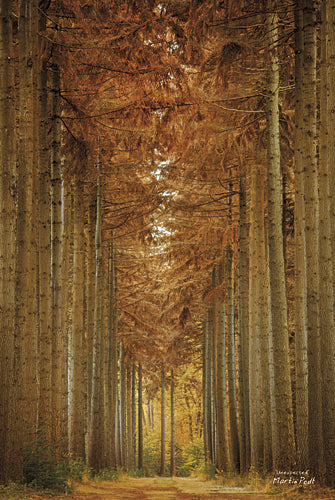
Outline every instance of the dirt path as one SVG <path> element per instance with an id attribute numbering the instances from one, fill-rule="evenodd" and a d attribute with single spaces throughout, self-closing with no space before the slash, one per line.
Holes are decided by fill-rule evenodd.
<path id="1" fill-rule="evenodd" d="M 195 479 L 183 478 L 128 478 L 115 482 L 98 482 L 80 485 L 75 495 L 68 497 L 74 500 L 219 500 L 223 499 L 234 500 L 253 500 L 269 498 L 268 495 L 250 491 L 244 488 L 227 488 Z"/>

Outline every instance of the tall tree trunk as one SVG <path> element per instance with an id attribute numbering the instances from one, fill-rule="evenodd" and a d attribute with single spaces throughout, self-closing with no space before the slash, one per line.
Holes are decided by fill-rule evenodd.
<path id="1" fill-rule="evenodd" d="M 259 329 L 261 375 L 262 406 L 263 424 L 263 472 L 269 472 L 272 470 L 272 414 L 271 409 L 273 405 L 271 396 L 270 375 L 272 366 L 270 360 L 270 347 L 269 300 L 269 273 L 265 232 L 265 196 L 264 175 L 259 168 L 257 172 L 256 185 L 256 204 L 255 202 L 257 233 L 256 258 L 258 265 L 257 294 L 259 321 L 258 319 Z"/>
<path id="2" fill-rule="evenodd" d="M 316 34 L 314 2 L 304 0 L 303 9 L 304 56 L 303 60 L 304 72 L 303 88 L 304 96 L 304 152 L 303 156 L 304 166 L 304 186 L 306 227 L 305 225 L 306 245 L 307 306 L 307 339 L 308 371 L 308 415 L 309 425 L 308 430 L 309 466 L 313 473 L 321 473 L 323 452 L 322 431 L 320 424 L 322 420 L 320 337 L 319 299 L 319 230 L 318 219 L 319 215 L 316 136 L 317 132 L 316 79 Z"/>
<path id="3" fill-rule="evenodd" d="M 62 326 L 61 322 L 62 318 L 61 272 L 62 260 L 62 178 L 61 155 L 61 127 L 60 104 L 60 74 L 58 65 L 53 65 L 52 72 L 52 87 L 51 112 L 52 122 L 51 127 L 52 133 L 51 156 L 51 195 L 52 199 L 51 210 L 52 236 L 52 368 L 51 376 L 52 394 L 51 398 L 52 408 L 52 439 L 53 443 L 59 443 L 60 435 L 60 430 L 62 398 L 61 382 L 62 364 L 61 347 L 62 349 Z"/>
<path id="4" fill-rule="evenodd" d="M 126 381 L 127 383 L 126 377 L 125 358 L 124 345 L 123 341 L 120 341 L 120 424 L 121 446 L 121 465 L 124 470 L 126 470 L 127 462 L 127 438 L 126 415 L 126 405 L 127 401 L 126 396 Z"/>
<path id="5" fill-rule="evenodd" d="M 143 419 L 142 414 L 143 416 L 142 383 L 142 366 L 139 362 L 138 369 L 138 470 L 143 471 L 144 464 L 143 461 Z"/>
<path id="6" fill-rule="evenodd" d="M 225 396 L 226 392 L 226 353 L 225 330 L 225 307 L 222 296 L 218 301 L 217 306 L 217 312 L 218 318 L 216 342 L 217 342 L 216 349 L 217 354 L 216 359 L 217 364 L 216 369 L 216 400 L 217 422 L 217 467 L 219 471 L 224 471 L 228 469 L 229 462 L 229 458 L 226 428 L 226 421 L 227 417 Z M 222 260 L 219 265 L 218 272 L 218 283 L 221 284 L 223 279 L 223 270 L 224 264 Z"/>
<path id="7" fill-rule="evenodd" d="M 90 429 L 90 423 L 92 399 L 92 385 L 93 363 L 93 349 L 94 327 L 95 294 L 95 260 L 94 255 L 95 251 L 94 228 L 96 224 L 96 189 L 91 196 L 88 211 L 87 251 L 87 331 L 87 383 L 87 424 Z M 111 377 L 109 377 L 109 381 L 111 384 Z M 111 328 L 109 330 L 110 333 Z"/>
<path id="8" fill-rule="evenodd" d="M 272 321 L 275 391 L 274 397 L 275 403 L 275 426 L 274 433 L 275 437 L 273 458 L 275 467 L 279 469 L 292 466 L 294 458 L 293 416 L 291 386 L 288 336 L 286 290 L 284 267 L 282 226 L 281 193 L 280 153 L 279 138 L 279 108 L 278 104 L 279 84 L 278 33 L 276 7 L 276 2 L 269 0 L 268 5 L 268 13 L 266 18 L 269 53 L 266 109 L 267 127 L 268 208 L 269 268 L 270 274 L 271 308 Z"/>
<path id="9" fill-rule="evenodd" d="M 132 468 L 135 469 L 136 467 L 136 366 L 134 362 L 132 365 L 132 403 L 131 401 L 132 407 L 132 426 L 131 430 L 132 440 Z"/>
<path id="10" fill-rule="evenodd" d="M 113 232 L 111 232 L 111 244 L 110 248 L 111 256 L 109 283 L 110 283 L 109 300 L 109 336 L 111 339 L 110 365 L 111 373 L 111 393 L 110 416 L 111 450 L 111 466 L 116 469 L 117 463 L 117 416 L 118 406 L 117 402 L 118 398 L 118 323 L 117 300 L 117 279 L 116 256 L 116 252 L 114 236 Z"/>
<path id="11" fill-rule="evenodd" d="M 88 447 L 88 463 L 91 468 L 96 471 L 100 471 L 104 465 L 104 379 L 103 373 L 104 357 L 104 317 L 103 312 L 104 290 L 104 267 L 102 241 L 102 199 L 100 173 L 100 169 L 97 184 L 97 205 L 96 222 L 95 245 L 95 261 L 96 265 L 95 280 L 95 297 L 94 322 L 92 380 L 90 420 Z"/>
<path id="12" fill-rule="evenodd" d="M 72 315 L 73 277 L 73 230 L 74 226 L 73 221 L 73 209 L 72 194 L 68 185 L 64 183 L 63 210 L 62 218 L 63 222 L 62 269 L 62 303 L 64 306 L 62 310 L 63 349 L 62 356 L 63 356 L 62 367 L 62 404 L 61 441 L 61 450 L 63 455 L 68 454 L 69 444 L 68 434 L 69 424 L 69 375 L 70 371 L 69 354 L 69 347 L 71 338 L 72 324 L 71 313 Z"/>
<path id="13" fill-rule="evenodd" d="M 319 185 L 320 211 L 319 215 L 320 233 L 319 237 L 320 245 L 320 319 L 322 382 L 322 400 L 323 434 L 326 480 L 327 484 L 333 487 L 335 483 L 335 399 L 334 395 L 335 379 L 335 341 L 333 333 L 335 329 L 334 320 L 334 292 L 333 288 L 334 278 L 330 230 L 331 226 L 330 211 L 330 191 L 329 182 L 330 178 L 328 156 L 329 129 L 328 120 L 329 113 L 327 99 L 329 89 L 334 84 L 329 82 L 327 71 L 328 64 L 327 43 L 329 26 L 327 8 L 327 3 L 323 1 L 322 8 L 321 69 L 321 100 L 320 105 L 321 125 L 320 166 Z M 335 17 L 333 12 L 333 21 Z"/>
<path id="14" fill-rule="evenodd" d="M 211 448 L 212 452 L 211 461 L 214 465 L 216 462 L 217 456 L 217 439 L 216 406 L 216 359 L 217 355 L 216 350 L 217 318 L 217 300 L 215 299 L 211 302 L 209 320 L 210 364 L 210 399 L 211 431 Z M 214 265 L 212 273 L 212 288 L 214 289 L 217 285 L 217 266 Z"/>
<path id="15" fill-rule="evenodd" d="M 204 422 L 204 438 L 205 458 L 207 462 L 212 463 L 213 459 L 212 440 L 212 419 L 211 384 L 211 347 L 210 324 L 210 316 L 211 312 L 210 308 L 207 308 L 204 329 L 204 366 L 203 370 L 204 402 L 203 414 Z"/>
<path id="16" fill-rule="evenodd" d="M 126 395 L 127 393 L 126 400 L 126 418 L 127 426 L 126 424 L 127 436 L 127 470 L 133 468 L 133 458 L 132 451 L 133 453 L 132 442 L 132 367 L 130 363 L 127 363 L 126 368 Z"/>
<path id="17" fill-rule="evenodd" d="M 175 384 L 174 373 L 171 369 L 171 386 L 170 390 L 171 406 L 171 433 L 170 444 L 171 442 L 170 449 L 170 474 L 173 478 L 176 474 L 176 457 L 175 428 Z"/>
<path id="18" fill-rule="evenodd" d="M 10 480 L 21 479 L 22 475 L 22 452 L 21 447 L 22 437 L 21 433 L 22 423 L 19 388 L 14 382 L 21 382 L 16 379 L 15 367 L 19 374 L 22 368 L 19 362 L 14 366 L 15 344 L 14 320 L 15 316 L 15 232 L 16 212 L 15 205 L 16 149 L 14 87 L 14 64 L 12 40 L 12 2 L 7 0 L 1 0 L 0 5 L 0 161 L 1 165 L 0 176 L 0 277 L 0 302 L 2 311 L 0 317 L 0 450 L 0 483 L 6 483 Z"/>
<path id="19" fill-rule="evenodd" d="M 161 369 L 161 458 L 160 471 L 160 475 L 163 476 L 165 475 L 166 462 L 165 451 L 165 369 L 164 364 Z"/>
<path id="20" fill-rule="evenodd" d="M 303 471 L 308 468 L 308 405 L 307 382 L 307 321 L 305 268 L 306 270 L 305 227 L 304 192 L 303 177 L 303 91 L 303 23 L 302 0 L 297 0 L 297 5 L 295 11 L 295 105 L 295 208 L 294 215 L 295 253 L 295 359 L 296 381 L 296 425 L 297 459 L 299 465 Z"/>
<path id="21" fill-rule="evenodd" d="M 259 289 L 259 266 L 257 248 L 260 243 L 258 240 L 259 234 L 259 221 L 257 217 L 257 203 L 259 203 L 259 197 L 258 192 L 259 188 L 258 181 L 259 179 L 257 174 L 258 166 L 254 166 L 251 178 L 250 223 L 250 238 L 249 267 L 250 271 L 249 278 L 249 325 L 250 329 L 249 340 L 250 347 L 249 352 L 250 382 L 249 380 L 250 423 L 251 459 L 251 466 L 256 470 L 261 470 L 263 454 L 263 440 L 261 414 L 261 397 L 260 374 L 260 316 L 258 295 Z"/>
<path id="22" fill-rule="evenodd" d="M 39 394 L 38 417 L 38 428 L 42 429 L 47 443 L 51 443 L 51 420 L 52 416 L 51 403 L 51 379 L 52 333 L 52 301 L 50 284 L 51 280 L 51 231 L 50 162 L 48 132 L 49 126 L 48 91 L 47 87 L 48 79 L 47 61 L 42 53 L 42 44 L 40 39 L 40 55 L 42 59 L 38 90 L 39 94 L 39 115 L 38 172 L 39 200 L 39 232 L 38 236 L 39 246 L 39 343 Z M 46 18 L 44 12 L 39 14 L 39 30 L 42 34 L 46 29 Z"/>
<path id="23" fill-rule="evenodd" d="M 236 391 L 236 369 L 235 346 L 235 318 L 234 295 L 234 254 L 232 246 L 229 243 L 227 250 L 226 262 L 227 264 L 227 344 L 227 353 L 228 385 L 229 407 L 229 420 L 231 447 L 231 461 L 233 468 L 237 473 L 240 469 L 239 444 L 237 414 Z"/>
<path id="24" fill-rule="evenodd" d="M 33 80 L 36 69 L 33 53 L 37 33 L 32 30 L 33 19 L 37 17 L 37 0 L 30 0 L 25 2 L 21 0 L 19 4 L 19 72 L 20 86 L 19 90 L 20 108 L 19 124 L 18 175 L 17 189 L 18 193 L 17 241 L 16 266 L 17 273 L 16 302 L 16 333 L 18 345 L 22 346 L 23 400 L 23 419 L 24 439 L 28 442 L 34 439 L 37 421 L 37 375 L 36 371 L 37 361 L 37 326 L 36 262 L 36 228 L 34 215 L 34 204 L 36 168 L 34 153 L 35 129 Z"/>
<path id="25" fill-rule="evenodd" d="M 240 440 L 240 467 L 241 473 L 248 472 L 250 465 L 250 425 L 249 402 L 249 310 L 248 299 L 249 295 L 248 260 L 248 240 L 246 216 L 246 187 L 245 168 L 243 165 L 243 159 L 241 159 L 241 164 L 239 198 L 239 224 L 238 247 L 238 307 L 239 329 L 239 354 L 238 369 L 239 391 L 239 418 Z"/>
<path id="26" fill-rule="evenodd" d="M 83 339 L 83 332 L 84 328 L 83 319 L 83 299 L 84 295 L 83 272 L 84 265 L 83 250 L 83 220 L 81 214 L 82 209 L 79 197 L 79 191 L 78 180 L 75 178 L 73 186 L 74 228 L 74 250 L 73 273 L 73 299 L 72 322 L 72 332 L 70 350 L 70 362 L 71 366 L 70 370 L 69 423 L 69 449 L 74 458 L 79 459 L 85 459 L 85 441 L 84 434 L 85 430 L 83 409 L 84 405 L 84 400 L 82 392 L 82 357 L 84 352 Z"/>

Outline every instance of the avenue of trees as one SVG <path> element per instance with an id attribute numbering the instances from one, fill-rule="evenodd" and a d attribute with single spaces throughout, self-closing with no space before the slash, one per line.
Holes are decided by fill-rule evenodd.
<path id="1" fill-rule="evenodd" d="M 23 480 L 25 449 L 38 438 L 52 448 L 56 460 L 69 455 L 97 472 L 104 469 L 145 470 L 144 434 L 160 421 L 160 473 L 176 474 L 176 454 L 182 443 L 202 438 L 206 462 L 221 472 L 309 471 L 318 483 L 334 486 L 335 476 L 335 149 L 335 8 L 331 0 L 225 0 L 0 0 L 0 482 Z"/>

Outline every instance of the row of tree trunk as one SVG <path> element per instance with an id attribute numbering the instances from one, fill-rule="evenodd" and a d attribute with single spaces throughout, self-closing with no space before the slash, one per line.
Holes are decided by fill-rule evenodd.
<path id="1" fill-rule="evenodd" d="M 57 457 L 70 453 L 73 458 L 85 460 L 86 453 L 85 436 L 88 436 L 87 463 L 96 471 L 107 466 L 136 467 L 136 440 L 137 384 L 141 406 L 141 367 L 137 370 L 134 362 L 125 360 L 124 348 L 118 337 L 118 325 L 115 238 L 110 234 L 109 255 L 105 256 L 102 229 L 103 204 L 99 144 L 97 148 L 98 161 L 96 188 L 91 182 L 88 196 L 78 174 L 68 179 L 61 152 L 60 76 L 56 55 L 51 65 L 47 60 L 46 49 L 37 33 L 44 33 L 46 16 L 38 7 L 38 0 L 18 2 L 18 68 L 15 64 L 11 2 L 1 0 L 0 5 L 0 153 L 1 165 L 0 206 L 0 271 L 1 275 L 0 364 L 0 480 L 5 481 L 22 479 L 24 448 L 31 445 L 38 435 L 42 435 L 45 443 L 52 446 Z M 138 431 L 139 464 L 143 459 L 143 432 L 139 416 Z"/>
<path id="2" fill-rule="evenodd" d="M 239 200 L 239 234 L 236 246 L 238 253 L 238 279 L 236 301 L 234 294 L 233 248 L 229 242 L 224 255 L 213 271 L 212 288 L 217 291 L 208 306 L 204 326 L 204 412 L 205 445 L 207 460 L 217 465 L 218 469 L 246 472 L 251 467 L 257 470 L 309 470 L 312 475 L 332 485 L 334 481 L 335 451 L 334 441 L 335 435 L 334 388 L 335 376 L 334 337 L 334 292 L 333 267 L 335 262 L 334 245 L 334 198 L 331 194 L 334 155 L 332 151 L 332 115 L 334 92 L 331 84 L 334 68 L 333 53 L 334 43 L 333 22 L 334 10 L 330 2 L 322 2 L 322 52 L 320 105 L 321 125 L 317 125 L 317 108 L 316 23 L 314 2 L 298 1 L 295 10 L 296 34 L 295 82 L 296 86 L 295 187 L 295 330 L 294 343 L 289 341 L 288 329 L 287 280 L 285 269 L 283 231 L 283 192 L 280 161 L 278 28 L 275 3 L 270 2 L 267 17 L 268 49 L 268 65 L 266 89 L 267 173 L 263 171 L 262 158 L 251 166 L 251 181 L 247 181 L 243 167 L 240 171 Z M 234 334 L 235 322 L 238 326 L 238 334 Z M 316 156 L 319 143 L 320 159 Z M 236 361 L 235 345 L 239 354 Z M 238 396 L 238 420 L 236 405 Z M 247 204 L 250 208 L 248 220 Z"/>

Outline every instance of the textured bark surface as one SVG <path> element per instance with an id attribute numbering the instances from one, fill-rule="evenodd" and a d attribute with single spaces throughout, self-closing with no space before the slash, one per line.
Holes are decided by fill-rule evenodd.
<path id="1" fill-rule="evenodd" d="M 239 327 L 238 348 L 238 370 L 239 392 L 239 420 L 240 442 L 240 468 L 242 473 L 250 469 L 250 418 L 249 395 L 249 279 L 248 256 L 248 241 L 247 216 L 246 211 L 247 209 L 245 169 L 242 162 L 240 177 L 239 204 L 239 224 L 238 247 L 238 323 Z"/>
<path id="2" fill-rule="evenodd" d="M 218 470 L 223 471 L 227 470 L 230 464 L 228 446 L 228 438 L 226 430 L 227 426 L 226 396 L 226 351 L 225 326 L 226 322 L 225 313 L 225 305 L 222 296 L 217 302 L 217 312 L 216 359 L 216 395 L 217 427 L 217 466 Z M 223 262 L 219 263 L 218 276 L 218 282 L 221 283 L 223 278 Z"/>
<path id="3" fill-rule="evenodd" d="M 95 245 L 95 296 L 94 319 L 93 349 L 92 362 L 92 382 L 91 399 L 90 422 L 88 441 L 88 452 L 87 457 L 89 466 L 94 470 L 98 472 L 105 466 L 104 459 L 104 426 L 105 422 L 104 407 L 104 313 L 103 301 L 104 299 L 104 267 L 102 241 L 102 196 L 100 184 L 100 177 L 98 177 L 97 184 L 97 205 L 96 222 Z"/>
<path id="4" fill-rule="evenodd" d="M 279 88 L 279 73 L 277 15 L 271 12 L 275 12 L 276 2 L 268 1 L 269 12 L 266 19 L 269 51 L 266 109 L 267 127 L 267 165 L 268 173 L 267 177 L 268 225 L 269 263 L 271 300 L 272 330 L 273 357 L 274 363 L 274 388 L 275 412 L 273 454 L 275 467 L 280 468 L 290 467 L 294 461 L 294 444 L 292 403 L 290 369 L 287 317 L 286 288 L 284 266 L 282 225 L 281 186 L 279 131 L 279 108 L 278 104 Z"/>
<path id="5" fill-rule="evenodd" d="M 307 382 L 307 322 L 305 269 L 306 261 L 305 236 L 305 220 L 304 197 L 303 172 L 303 86 L 303 25 L 302 0 L 298 0 L 295 12 L 295 25 L 296 29 L 295 40 L 295 153 L 295 216 L 294 220 L 295 242 L 295 354 L 296 386 L 297 438 L 297 454 L 298 462 L 303 469 L 308 467 L 308 405 Z"/>
<path id="6" fill-rule="evenodd" d="M 62 207 L 63 203 L 62 192 L 61 138 L 60 93 L 60 74 L 58 66 L 54 65 L 52 69 L 51 128 L 52 132 L 51 155 L 51 213 L 52 235 L 52 365 L 51 370 L 52 402 L 52 443 L 58 443 L 61 436 L 60 426 L 61 421 L 62 393 L 61 388 L 62 358 L 61 354 L 62 350 L 63 337 L 62 324 L 62 276 L 61 272 L 62 264 Z"/>
<path id="7" fill-rule="evenodd" d="M 161 456 L 160 471 L 160 475 L 163 476 L 165 475 L 166 464 L 165 447 L 165 438 L 166 440 L 165 433 L 165 369 L 164 364 L 161 369 Z"/>
<path id="8" fill-rule="evenodd" d="M 304 180 L 306 255 L 307 303 L 307 344 L 308 366 L 308 430 L 309 466 L 314 473 L 321 473 L 323 452 L 322 431 L 320 424 L 322 420 L 321 375 L 320 325 L 319 318 L 320 311 L 319 294 L 319 216 L 318 183 L 317 134 L 316 95 L 316 30 L 314 6 L 314 2 L 303 0 L 303 32 L 304 42 L 303 59 L 304 77 L 303 82 L 304 102 L 303 117 L 304 121 L 303 148 Z"/>
<path id="9" fill-rule="evenodd" d="M 23 426 L 26 442 L 32 441 L 35 437 L 37 417 L 37 333 L 36 329 L 37 313 L 37 300 L 36 285 L 37 281 L 36 234 L 36 220 L 34 216 L 34 205 L 36 169 L 34 150 L 36 135 L 34 116 L 34 107 L 35 103 L 33 85 L 36 68 L 33 52 L 38 32 L 33 30 L 33 21 L 37 16 L 37 0 L 19 1 L 19 76 L 20 80 L 19 95 L 19 134 L 18 159 L 17 196 L 18 196 L 16 269 L 17 273 L 16 290 L 16 336 L 18 344 L 22 349 L 22 367 L 23 383 L 22 387 L 23 415 Z"/>
<path id="10" fill-rule="evenodd" d="M 0 325 L 0 448 L 2 452 L 0 456 L 0 481 L 5 482 L 12 478 L 21 477 L 22 469 L 21 435 L 20 431 L 22 423 L 21 419 L 20 396 L 17 375 L 22 370 L 18 360 L 14 366 L 15 346 L 14 320 L 15 316 L 15 223 L 16 219 L 14 182 L 16 173 L 16 159 L 15 144 L 16 140 L 15 125 L 14 80 L 14 61 L 12 51 L 12 32 L 11 1 L 3 0 L 0 3 L 0 162 L 1 166 L 0 175 L 0 277 L 0 302 L 1 306 Z"/>
<path id="11" fill-rule="evenodd" d="M 249 278 L 249 365 L 250 372 L 249 383 L 250 419 L 251 466 L 256 470 L 261 470 L 263 455 L 263 441 L 261 411 L 261 384 L 260 361 L 260 319 L 259 296 L 259 267 L 258 254 L 259 220 L 258 216 L 259 204 L 259 190 L 257 170 L 259 166 L 254 166 L 251 183 L 250 210 L 250 225 Z"/>
<path id="12" fill-rule="evenodd" d="M 83 220 L 80 216 L 81 210 L 78 181 L 76 180 L 73 185 L 74 225 L 73 290 L 72 328 L 70 350 L 70 385 L 69 390 L 70 394 L 69 399 L 69 449 L 73 456 L 79 459 L 85 459 L 85 448 L 84 431 L 85 431 L 83 410 L 84 404 L 84 399 L 82 391 L 82 358 L 84 354 L 83 337 L 84 324 L 83 319 L 83 301 L 84 295 L 83 270 L 84 266 L 83 249 Z"/>
<path id="13" fill-rule="evenodd" d="M 240 457 L 237 412 L 237 403 L 236 396 L 237 392 L 236 381 L 236 367 L 235 344 L 235 306 L 234 301 L 235 297 L 234 288 L 234 252 L 232 246 L 228 245 L 226 254 L 227 274 L 227 358 L 228 380 L 229 414 L 229 422 L 231 450 L 231 463 L 235 471 L 240 471 Z"/>
<path id="14" fill-rule="evenodd" d="M 334 395 L 335 379 L 334 294 L 333 286 L 334 282 L 334 272 L 332 254 L 332 246 L 330 208 L 332 201 L 330 195 L 330 166 L 331 160 L 328 151 L 329 137 L 334 131 L 328 127 L 328 118 L 331 114 L 328 108 L 328 98 L 329 92 L 333 92 L 333 84 L 330 80 L 328 74 L 329 61 L 333 59 L 330 45 L 328 48 L 330 53 L 327 53 L 327 39 L 335 36 L 334 22 L 335 18 L 335 8 L 324 1 L 322 7 L 321 72 L 321 100 L 320 104 L 321 124 L 320 134 L 321 138 L 320 156 L 319 193 L 320 205 L 319 210 L 320 232 L 319 236 L 320 246 L 320 325 L 321 347 L 322 387 L 323 436 L 325 460 L 325 471 L 327 483 L 333 487 L 335 483 L 335 399 Z M 329 33 L 329 26 L 332 27 Z"/>

